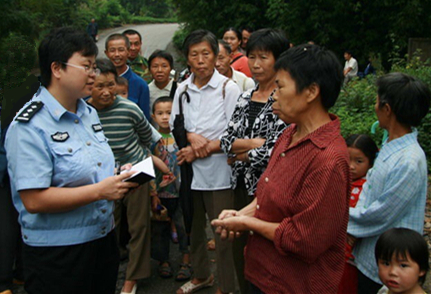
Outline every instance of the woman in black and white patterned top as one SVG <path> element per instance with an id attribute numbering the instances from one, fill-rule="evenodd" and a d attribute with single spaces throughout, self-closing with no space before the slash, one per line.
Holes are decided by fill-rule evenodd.
<path id="1" fill-rule="evenodd" d="M 274 144 L 287 125 L 272 112 L 273 100 L 272 96 L 276 88 L 274 65 L 280 54 L 289 48 L 289 42 L 282 32 L 271 29 L 261 29 L 251 34 L 247 47 L 248 65 L 257 84 L 254 89 L 244 92 L 239 98 L 229 123 L 220 140 L 220 147 L 229 157 L 229 162 L 232 166 L 232 187 L 235 193 L 235 209 L 241 209 L 252 201 L 259 178 L 267 166 Z M 243 250 L 247 236 L 243 236 L 243 240 L 234 241 L 234 255 L 235 265 L 242 294 L 246 293 L 247 285 L 244 278 L 243 269 Z"/>

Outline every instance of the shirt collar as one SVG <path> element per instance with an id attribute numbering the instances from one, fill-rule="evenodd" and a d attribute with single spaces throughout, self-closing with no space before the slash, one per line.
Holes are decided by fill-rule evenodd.
<path id="1" fill-rule="evenodd" d="M 224 81 L 225 77 L 222 75 L 214 68 L 214 72 L 211 78 L 208 83 L 199 89 L 197 87 L 193 82 L 194 78 L 194 73 L 192 73 L 188 80 L 187 79 L 188 83 L 190 89 L 198 90 L 202 90 L 207 87 L 217 88 L 219 86 L 220 82 Z"/>
<path id="2" fill-rule="evenodd" d="M 138 64 L 145 64 L 145 60 L 144 57 L 139 54 L 138 55 L 134 60 L 131 60 L 129 58 L 127 63 L 131 65 Z"/>
<path id="3" fill-rule="evenodd" d="M 127 67 L 125 71 L 118 76 L 125 76 L 128 72 L 130 68 L 127 64 Z"/>
<path id="4" fill-rule="evenodd" d="M 51 115 L 56 121 L 59 121 L 64 114 L 68 112 L 52 95 L 45 87 L 41 86 L 41 91 L 39 95 L 41 100 L 47 108 L 48 111 Z M 85 103 L 83 99 L 79 99 L 77 102 L 77 110 L 76 114 L 78 117 L 82 117 L 85 113 L 87 113 L 91 112 L 91 110 L 87 104 Z"/>
<path id="5" fill-rule="evenodd" d="M 405 135 L 399 138 L 392 140 L 389 142 L 385 141 L 383 144 L 378 156 L 384 161 L 386 160 L 392 155 L 396 152 L 400 150 L 405 148 L 410 145 L 418 142 L 417 139 L 418 132 L 416 128 L 413 128 L 412 132 Z"/>
<path id="6" fill-rule="evenodd" d="M 329 114 L 331 121 L 325 124 L 314 131 L 299 141 L 296 145 L 298 145 L 307 140 L 310 140 L 317 148 L 323 149 L 327 147 L 333 140 L 335 138 L 340 135 L 340 122 L 337 116 L 333 114 Z M 296 124 L 292 127 L 296 128 Z"/>

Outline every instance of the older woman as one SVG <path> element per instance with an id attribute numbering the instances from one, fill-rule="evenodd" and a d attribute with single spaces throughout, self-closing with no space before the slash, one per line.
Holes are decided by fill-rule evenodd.
<path id="1" fill-rule="evenodd" d="M 220 141 L 222 150 L 229 156 L 233 167 L 231 180 L 235 195 L 235 209 L 241 209 L 251 202 L 255 193 L 258 180 L 268 164 L 271 152 L 278 137 L 287 125 L 273 113 L 272 106 L 274 102 L 273 95 L 276 88 L 274 65 L 280 54 L 288 48 L 289 42 L 282 32 L 271 29 L 263 29 L 253 33 L 249 40 L 248 51 L 248 63 L 252 73 L 258 84 L 253 90 L 247 91 L 240 96 L 231 119 Z M 242 253 L 245 245 L 247 236 L 243 236 L 242 241 L 234 242 L 234 259 L 241 292 L 246 292 L 246 286 L 243 274 L 243 265 L 244 261 Z"/>
<path id="2" fill-rule="evenodd" d="M 213 223 L 222 237 L 233 238 L 242 231 L 251 231 L 255 232 L 249 238 L 245 252 L 245 276 L 253 285 L 253 290 L 257 293 L 336 293 L 343 271 L 344 248 L 348 218 L 349 172 L 347 148 L 340 134 L 340 123 L 337 117 L 328 113 L 328 109 L 333 106 L 338 96 L 342 82 L 342 69 L 334 54 L 314 45 L 302 45 L 284 52 L 275 64 L 277 89 L 273 110 L 284 122 L 291 124 L 278 139 L 266 170 L 262 175 L 258 185 L 254 201 L 240 211 L 231 210 L 223 211 Z"/>

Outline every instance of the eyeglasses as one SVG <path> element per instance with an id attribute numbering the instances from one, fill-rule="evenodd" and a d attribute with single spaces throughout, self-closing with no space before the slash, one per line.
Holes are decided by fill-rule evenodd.
<path id="1" fill-rule="evenodd" d="M 85 73 L 89 75 L 92 74 L 96 74 L 94 75 L 99 76 L 101 72 L 100 69 L 99 69 L 95 67 L 91 67 L 87 65 L 83 66 L 79 66 L 74 64 L 69 63 L 61 62 L 62 64 L 73 67 L 83 69 Z"/>

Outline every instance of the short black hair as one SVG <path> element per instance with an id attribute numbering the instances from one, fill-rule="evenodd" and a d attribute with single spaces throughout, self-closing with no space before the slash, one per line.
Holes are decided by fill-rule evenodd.
<path id="1" fill-rule="evenodd" d="M 127 29 L 129 30 L 125 30 L 122 34 L 123 35 L 134 35 L 134 34 L 138 35 L 140 41 L 142 44 L 142 38 L 141 34 L 137 31 L 132 29 Z"/>
<path id="2" fill-rule="evenodd" d="M 110 73 L 114 74 L 115 78 L 118 75 L 116 69 L 114 65 L 109 59 L 105 58 L 101 59 L 97 59 L 96 62 L 97 67 L 100 71 L 101 74 L 106 74 Z"/>
<path id="3" fill-rule="evenodd" d="M 247 50 L 247 57 L 251 51 L 258 50 L 269 52 L 273 54 L 275 60 L 277 60 L 282 53 L 287 50 L 290 46 L 289 40 L 287 39 L 285 35 L 282 31 L 268 28 L 264 28 L 266 29 L 261 29 L 256 31 L 251 34 L 249 39 L 247 43 L 246 52 Z"/>
<path id="4" fill-rule="evenodd" d="M 125 77 L 121 76 L 117 76 L 116 81 L 117 85 L 126 86 L 130 85 L 129 84 L 128 81 Z"/>
<path id="5" fill-rule="evenodd" d="M 320 95 L 322 106 L 327 110 L 334 105 L 339 95 L 344 77 L 341 64 L 333 52 L 316 45 L 308 44 L 303 44 L 289 49 L 283 53 L 275 63 L 275 71 L 283 70 L 287 71 L 295 82 L 298 94 L 313 84 L 317 84 L 320 89 Z"/>
<path id="6" fill-rule="evenodd" d="M 395 115 L 398 122 L 408 127 L 420 125 L 421 121 L 429 111 L 431 94 L 428 86 L 420 80 L 412 76 L 403 73 L 395 72 L 384 75 L 377 80 L 379 103 L 379 108 L 383 107 L 386 103 L 390 106 L 392 111 Z"/>
<path id="7" fill-rule="evenodd" d="M 198 44 L 202 42 L 208 42 L 215 56 L 217 56 L 219 48 L 218 49 L 218 44 L 216 36 L 211 32 L 207 30 L 202 29 L 198 29 L 189 34 L 185 39 L 183 43 L 183 55 L 184 53 L 186 59 L 188 59 L 188 55 L 190 47 L 194 45 Z"/>
<path id="8" fill-rule="evenodd" d="M 159 50 L 157 49 L 151 54 L 148 60 L 148 64 L 150 68 L 151 67 L 151 63 L 153 59 L 158 57 L 159 58 L 163 58 L 167 60 L 169 63 L 172 70 L 173 66 L 173 59 L 172 55 L 168 52 L 164 50 Z"/>
<path id="9" fill-rule="evenodd" d="M 425 271 L 425 275 L 419 277 L 419 281 L 422 285 L 425 280 L 427 272 L 429 271 L 429 253 L 427 243 L 421 234 L 413 230 L 405 228 L 392 228 L 382 234 L 377 241 L 375 248 L 375 257 L 377 264 L 380 258 L 381 260 L 390 261 L 394 255 L 406 258 L 408 254 L 412 260 L 418 264 L 421 271 Z"/>
<path id="10" fill-rule="evenodd" d="M 158 98 L 154 101 L 154 102 L 152 106 L 152 111 L 153 115 L 155 111 L 155 106 L 160 103 L 169 102 L 173 103 L 173 99 L 171 97 L 167 96 L 162 96 Z"/>
<path id="11" fill-rule="evenodd" d="M 94 41 L 85 31 L 79 30 L 69 27 L 55 28 L 49 33 L 45 37 L 40 44 L 38 49 L 39 59 L 39 64 L 41 75 L 41 84 L 46 87 L 50 86 L 52 73 L 51 68 L 51 64 L 54 62 L 58 62 L 63 70 L 66 68 L 66 64 L 73 54 L 78 52 L 86 57 L 93 56 L 97 56 L 98 52 L 98 49 Z"/>
<path id="12" fill-rule="evenodd" d="M 378 148 L 376 144 L 373 139 L 369 136 L 364 134 L 352 134 L 354 135 L 350 135 L 346 140 L 345 139 L 347 147 L 355 148 L 361 150 L 368 159 L 371 167 L 372 166 L 373 166 L 376 156 L 377 156 Z"/>
<path id="13" fill-rule="evenodd" d="M 124 40 L 127 49 L 130 49 L 130 42 L 127 36 L 124 36 L 126 35 L 115 33 L 117 34 L 112 34 L 106 39 L 105 44 L 105 50 L 108 50 L 108 45 L 110 41 L 115 40 Z"/>
<path id="14" fill-rule="evenodd" d="M 249 26 L 245 26 L 241 28 L 241 34 L 243 30 L 244 32 L 244 30 L 250 33 L 253 33 L 254 31 L 255 30 L 251 27 Z"/>
<path id="15" fill-rule="evenodd" d="M 218 39 L 218 43 L 225 49 L 228 55 L 232 53 L 232 50 L 229 44 L 223 40 L 222 39 Z"/>

